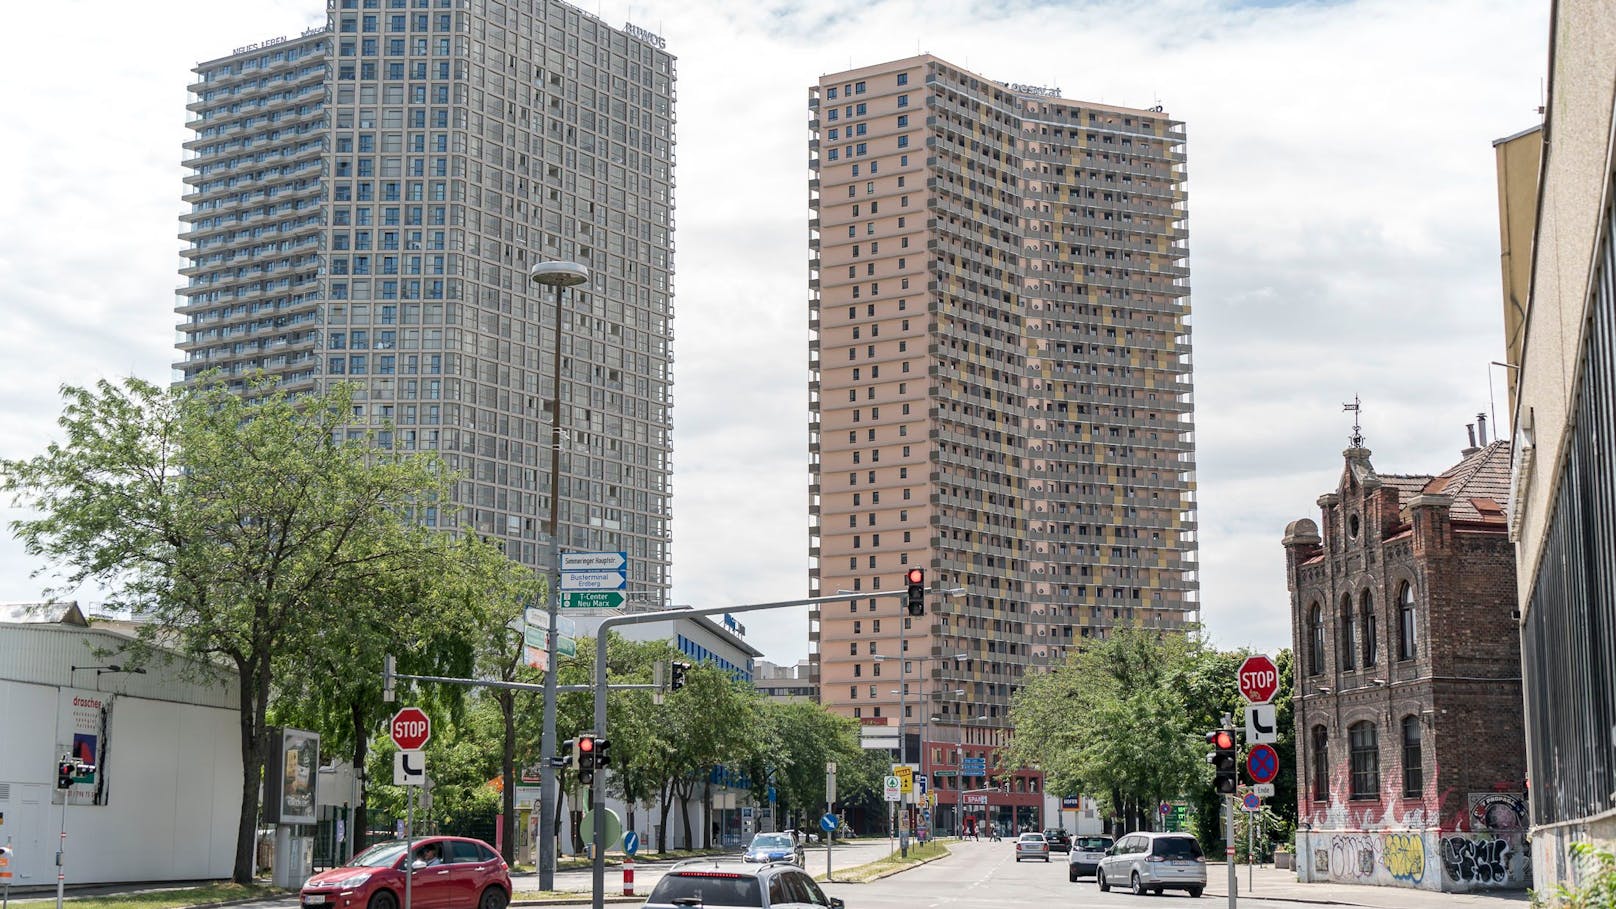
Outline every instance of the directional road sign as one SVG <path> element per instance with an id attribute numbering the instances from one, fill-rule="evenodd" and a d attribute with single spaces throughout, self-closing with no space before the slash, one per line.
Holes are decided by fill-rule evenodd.
<path id="1" fill-rule="evenodd" d="M 626 572 L 620 569 L 605 571 L 579 571 L 561 572 L 561 591 L 612 591 L 624 589 L 626 585 Z"/>
<path id="2" fill-rule="evenodd" d="M 968 757 L 963 759 L 961 772 L 968 776 L 981 776 L 986 774 L 986 757 Z"/>
<path id="3" fill-rule="evenodd" d="M 628 831 L 623 834 L 623 848 L 626 854 L 633 856 L 638 850 L 640 843 L 639 835 L 634 831 Z"/>
<path id="4" fill-rule="evenodd" d="M 1245 740 L 1248 744 L 1271 743 L 1277 742 L 1276 707 L 1272 704 L 1248 704 L 1245 709 Z"/>
<path id="5" fill-rule="evenodd" d="M 839 823 L 839 819 L 837 815 L 833 813 L 825 813 L 820 820 L 820 825 L 823 831 L 830 833 L 838 829 Z"/>
<path id="6" fill-rule="evenodd" d="M 426 761 L 424 752 L 415 750 L 402 750 L 395 752 L 394 769 L 394 779 L 395 785 L 409 785 L 420 786 L 425 784 L 425 765 Z"/>
<path id="7" fill-rule="evenodd" d="M 1266 703 L 1272 700 L 1278 688 L 1278 677 L 1277 668 L 1271 658 L 1262 653 L 1245 658 L 1238 671 L 1237 678 L 1240 693 L 1247 701 L 1255 704 Z"/>
<path id="8" fill-rule="evenodd" d="M 562 553 L 561 570 L 565 572 L 580 571 L 596 571 L 622 569 L 627 565 L 626 552 L 611 552 Z"/>
<path id="9" fill-rule="evenodd" d="M 1254 783 L 1270 783 L 1276 778 L 1279 770 L 1278 754 L 1270 744 L 1255 744 L 1247 751 L 1246 763 L 1249 779 Z"/>
<path id="10" fill-rule="evenodd" d="M 401 751 L 417 751 L 424 747 L 431 735 L 431 725 L 428 716 L 418 707 L 403 707 L 394 715 L 389 725 L 390 736 L 396 747 Z"/>
<path id="11" fill-rule="evenodd" d="M 619 591 L 563 591 L 561 604 L 562 608 L 599 608 L 614 609 L 623 605 L 626 600 L 625 595 Z"/>

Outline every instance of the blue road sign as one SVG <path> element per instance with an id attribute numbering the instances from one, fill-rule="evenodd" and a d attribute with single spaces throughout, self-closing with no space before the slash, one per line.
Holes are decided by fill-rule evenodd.
<path id="1" fill-rule="evenodd" d="M 1255 812 L 1261 810 L 1261 801 L 1259 797 L 1253 793 L 1248 793 L 1242 798 L 1242 803 L 1245 810 L 1251 812 Z"/>
<path id="2" fill-rule="evenodd" d="M 965 775 L 980 776 L 986 774 L 986 758 L 982 757 L 966 757 L 962 763 L 962 771 Z"/>
<path id="3" fill-rule="evenodd" d="M 839 825 L 839 821 L 838 816 L 833 813 L 826 813 L 820 820 L 820 825 L 823 830 L 828 833 L 835 831 Z"/>
<path id="4" fill-rule="evenodd" d="M 631 856 L 636 853 L 640 843 L 638 834 L 634 831 L 629 831 L 624 833 L 623 838 L 623 848 L 626 853 Z"/>

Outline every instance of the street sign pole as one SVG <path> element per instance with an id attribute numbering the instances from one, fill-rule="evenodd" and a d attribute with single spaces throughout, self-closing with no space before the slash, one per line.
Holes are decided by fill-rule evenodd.
<path id="1" fill-rule="evenodd" d="M 406 848 L 404 854 L 405 886 L 404 901 L 403 905 L 404 909 L 412 909 L 412 892 L 413 870 L 412 856 L 413 820 L 415 800 L 415 786 L 407 788 L 407 814 L 405 832 L 405 840 Z"/>
<path id="2" fill-rule="evenodd" d="M 1237 874 L 1235 866 L 1235 803 L 1232 795 L 1224 798 L 1225 810 L 1227 815 L 1226 834 L 1226 859 L 1228 871 L 1228 909 L 1237 909 Z"/>
<path id="3" fill-rule="evenodd" d="M 56 901 L 56 909 L 62 909 L 64 887 L 65 883 L 65 861 L 66 827 L 65 823 L 67 804 L 70 799 L 71 787 L 61 790 L 63 799 L 62 804 L 60 834 L 59 848 L 56 854 L 57 876 Z"/>

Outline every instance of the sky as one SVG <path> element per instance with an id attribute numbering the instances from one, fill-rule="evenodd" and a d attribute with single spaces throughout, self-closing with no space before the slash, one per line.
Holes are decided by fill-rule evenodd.
<path id="1" fill-rule="evenodd" d="M 1281 537 L 1288 521 L 1317 515 L 1316 497 L 1334 488 L 1353 421 L 1341 404 L 1361 397 L 1363 431 L 1380 473 L 1437 473 L 1455 463 L 1477 413 L 1508 423 L 1503 356 L 1494 141 L 1539 123 L 1548 44 L 1546 0 L 1364 0 L 1357 2 L 1086 0 L 643 0 L 583 6 L 614 27 L 629 22 L 663 36 L 678 61 L 673 603 L 707 606 L 781 601 L 807 596 L 807 87 L 823 74 L 927 52 L 998 81 L 1058 87 L 1065 98 L 1151 108 L 1186 122 L 1202 620 L 1217 646 L 1274 650 L 1292 643 Z M 17 77 L 0 98 L 0 313 L 1 457 L 30 457 L 55 438 L 60 386 L 128 376 L 169 381 L 175 335 L 186 89 L 196 62 L 325 22 L 324 0 L 143 1 L 67 0 L 18 8 L 10 68 Z M 809 653 L 804 609 L 746 614 L 747 639 L 775 663 L 792 663 Z M 39 598 L 38 564 L 0 531 L 0 602 Z"/>

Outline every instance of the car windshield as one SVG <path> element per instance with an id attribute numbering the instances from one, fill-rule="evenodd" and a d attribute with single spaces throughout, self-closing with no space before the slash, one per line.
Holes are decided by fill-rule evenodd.
<path id="1" fill-rule="evenodd" d="M 395 864 L 403 853 L 406 844 L 399 842 L 385 842 L 374 846 L 357 855 L 347 865 L 351 867 L 390 867 Z"/>
<path id="2" fill-rule="evenodd" d="M 1110 848 L 1113 842 L 1111 838 L 1100 836 L 1075 837 L 1073 841 L 1074 848 L 1085 851 L 1103 851 Z"/>
<path id="3" fill-rule="evenodd" d="M 1032 843 L 1044 843 L 1045 839 L 1042 834 L 1030 833 L 1025 833 L 1020 836 L 1021 841 Z"/>
<path id="4" fill-rule="evenodd" d="M 1152 854 L 1171 860 L 1181 860 L 1198 858 L 1202 855 L 1201 850 L 1196 840 L 1186 837 L 1157 838 L 1152 847 Z"/>
<path id="5" fill-rule="evenodd" d="M 756 836 L 751 844 L 754 849 L 789 849 L 794 846 L 788 834 L 767 834 Z"/>
<path id="6" fill-rule="evenodd" d="M 762 907 L 762 891 L 758 877 L 727 872 L 681 872 L 665 875 L 655 886 L 648 901 L 652 904 L 672 905 L 680 900 L 694 900 L 693 905 L 708 907 Z"/>

